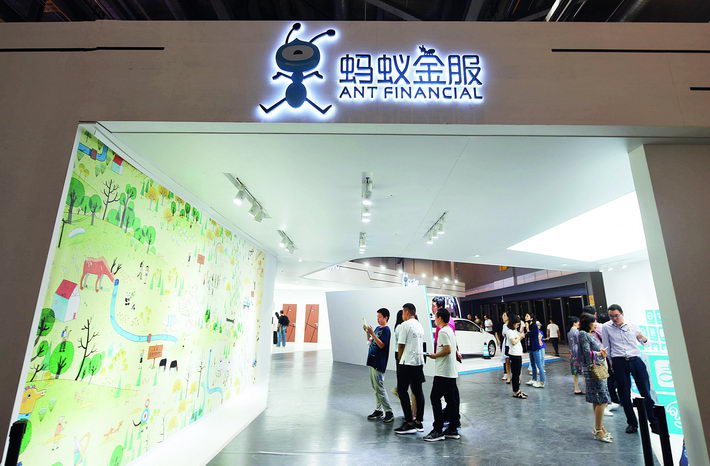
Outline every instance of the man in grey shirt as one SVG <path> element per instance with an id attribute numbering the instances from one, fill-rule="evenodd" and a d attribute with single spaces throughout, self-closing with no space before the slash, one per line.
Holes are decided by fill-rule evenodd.
<path id="1" fill-rule="evenodd" d="M 641 357 L 641 353 L 638 347 L 638 342 L 645 344 L 648 340 L 634 323 L 625 322 L 622 308 L 618 305 L 614 304 L 608 307 L 610 321 L 602 325 L 602 340 L 612 361 L 614 376 L 616 380 L 619 397 L 627 418 L 627 424 L 626 433 L 635 433 L 638 429 L 638 421 L 631 402 L 631 377 L 632 375 L 640 394 L 645 400 L 646 413 L 653 432 L 659 434 L 658 420 L 653 411 L 655 404 L 650 392 L 650 382 L 647 368 Z"/>

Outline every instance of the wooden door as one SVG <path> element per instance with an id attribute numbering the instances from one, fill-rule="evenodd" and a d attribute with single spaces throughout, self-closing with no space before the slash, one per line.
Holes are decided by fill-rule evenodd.
<path id="1" fill-rule="evenodd" d="M 286 338 L 286 342 L 295 342 L 295 329 L 297 310 L 297 304 L 283 304 L 282 308 L 285 314 L 289 320 L 289 325 L 287 329 Z"/>
<path id="2" fill-rule="evenodd" d="M 306 320 L 304 338 L 304 343 L 318 343 L 319 304 L 306 304 Z"/>

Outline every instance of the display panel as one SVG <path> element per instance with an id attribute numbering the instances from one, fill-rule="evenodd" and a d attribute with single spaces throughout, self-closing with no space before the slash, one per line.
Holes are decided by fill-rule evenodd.
<path id="1" fill-rule="evenodd" d="M 199 209 L 147 176 L 88 132 L 81 131 L 54 248 L 50 253 L 46 292 L 41 299 L 39 324 L 30 342 L 32 350 L 17 419 L 27 423 L 19 457 L 23 465 L 53 465 L 126 464 L 182 428 L 222 405 L 256 380 L 258 330 L 264 272 L 265 253 L 226 229 Z"/>

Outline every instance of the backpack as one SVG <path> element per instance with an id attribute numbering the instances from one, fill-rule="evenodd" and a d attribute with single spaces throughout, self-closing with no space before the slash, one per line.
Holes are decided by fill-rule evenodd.
<path id="1" fill-rule="evenodd" d="M 290 320 L 289 319 L 286 315 L 283 315 L 279 317 L 279 323 L 283 326 L 285 327 L 289 325 L 290 324 Z"/>

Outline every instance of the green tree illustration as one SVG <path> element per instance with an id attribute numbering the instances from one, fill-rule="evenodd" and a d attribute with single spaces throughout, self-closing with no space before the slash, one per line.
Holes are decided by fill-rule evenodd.
<path id="1" fill-rule="evenodd" d="M 124 452 L 123 446 L 119 445 L 114 449 L 111 457 L 108 464 L 110 466 L 120 466 L 122 462 L 123 458 L 123 450 Z"/>
<path id="2" fill-rule="evenodd" d="M 74 207 L 80 205 L 84 197 L 84 186 L 82 182 L 76 178 L 72 177 L 70 183 L 69 189 L 67 194 L 66 203 L 69 207 L 66 223 L 71 225 L 73 212 Z"/>
<path id="3" fill-rule="evenodd" d="M 128 228 L 133 226 L 136 219 L 135 212 L 133 208 L 133 203 L 131 202 L 129 206 L 129 207 L 125 213 L 124 227 L 124 231 L 127 232 Z"/>
<path id="4" fill-rule="evenodd" d="M 60 375 L 66 372 L 72 364 L 74 356 L 74 345 L 69 341 L 64 341 L 55 348 L 50 359 L 49 370 L 54 374 L 56 379 L 58 379 Z"/>
<path id="5" fill-rule="evenodd" d="M 133 187 L 129 184 L 127 184 L 124 190 L 125 192 L 120 195 L 119 202 L 123 207 L 123 211 L 119 225 L 119 227 L 123 227 L 124 218 L 125 220 L 126 210 L 131 207 L 129 204 L 131 200 L 135 199 L 137 195 L 137 191 L 135 187 Z"/>
<path id="6" fill-rule="evenodd" d="M 51 331 L 54 325 L 56 319 L 54 311 L 50 308 L 44 308 L 41 312 L 40 321 L 38 326 L 37 333 L 34 345 L 36 346 L 40 338 L 48 335 Z"/>
<path id="7" fill-rule="evenodd" d="M 91 224 L 93 227 L 96 213 L 100 210 L 102 205 L 102 201 L 99 195 L 95 194 L 88 199 L 88 210 L 91 214 Z"/>
<path id="8" fill-rule="evenodd" d="M 154 227 L 150 226 L 146 228 L 144 226 L 144 231 L 146 243 L 148 244 L 147 251 L 149 251 L 151 245 L 154 244 L 156 237 L 156 231 Z"/>

